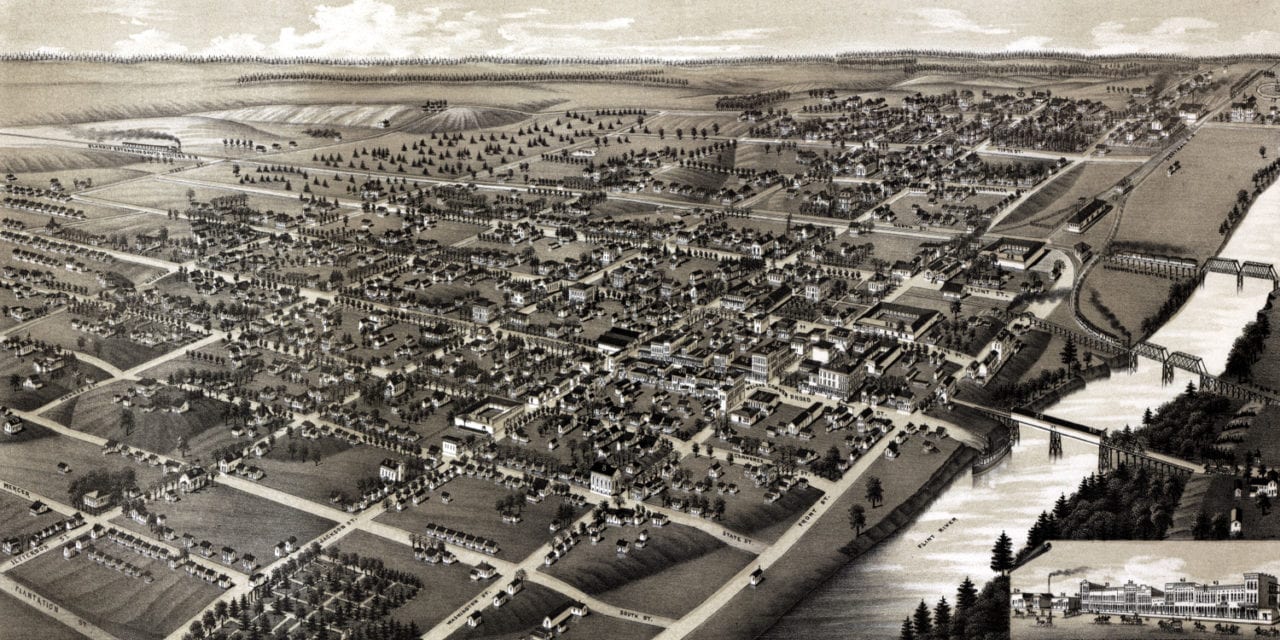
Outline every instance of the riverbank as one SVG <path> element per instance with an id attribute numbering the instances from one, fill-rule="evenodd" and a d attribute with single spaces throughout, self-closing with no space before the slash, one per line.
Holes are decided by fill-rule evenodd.
<path id="1" fill-rule="evenodd" d="M 1037 413 L 1042 412 L 1056 404 L 1063 398 L 1072 393 L 1085 389 L 1089 383 L 1110 378 L 1111 374 L 1111 363 L 1104 363 L 1083 369 L 1077 374 L 1068 378 L 1064 383 L 1047 391 L 1023 406 L 1023 410 Z"/>
<path id="2" fill-rule="evenodd" d="M 763 635 L 799 603 L 860 555 L 891 536 L 925 510 L 955 479 L 968 471 L 979 452 L 949 439 L 940 444 L 942 454 L 925 454 L 912 447 L 896 460 L 879 459 L 865 475 L 880 477 L 884 483 L 885 501 L 881 508 L 866 508 L 867 527 L 856 537 L 848 521 L 849 508 L 855 504 L 865 504 L 862 481 L 843 495 L 824 517 L 818 520 L 788 555 L 786 561 L 776 564 L 766 574 L 766 581 L 757 587 L 742 590 L 731 601 L 691 634 L 694 640 L 735 640 Z"/>

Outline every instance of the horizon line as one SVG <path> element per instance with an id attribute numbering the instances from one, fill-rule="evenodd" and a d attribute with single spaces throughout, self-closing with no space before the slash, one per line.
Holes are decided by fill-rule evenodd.
<path id="1" fill-rule="evenodd" d="M 1100 62 L 1147 59 L 1206 63 L 1230 60 L 1280 60 L 1280 52 L 1256 52 L 1207 55 L 1144 52 L 1100 53 L 1066 49 L 996 50 L 928 49 L 883 49 L 849 50 L 832 53 L 786 53 L 728 56 L 597 56 L 476 54 L 453 56 L 347 57 L 193 53 L 145 54 L 124 54 L 98 51 L 86 52 L 67 52 L 36 49 L 0 52 L 0 61 L 79 61 L 113 63 L 161 62 L 299 64 L 319 64 L 365 66 L 479 63 L 483 62 L 504 64 L 523 63 L 598 64 L 602 65 L 639 64 L 687 65 L 729 63 L 836 62 L 849 59 L 877 60 L 898 57 L 929 57 L 998 60 L 1016 58 L 1034 58 Z"/>

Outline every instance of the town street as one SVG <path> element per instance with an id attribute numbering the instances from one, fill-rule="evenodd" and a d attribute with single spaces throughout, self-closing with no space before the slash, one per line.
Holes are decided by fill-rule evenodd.
<path id="1" fill-rule="evenodd" d="M 795 523 L 773 544 L 757 557 L 756 561 L 745 567 L 693 610 L 665 629 L 654 640 L 676 640 L 687 636 L 729 602 L 741 590 L 749 587 L 749 576 L 758 568 L 763 569 L 767 580 L 769 568 L 784 557 L 808 530 L 808 526 L 823 517 L 845 492 L 849 491 L 877 459 L 882 457 L 892 438 L 886 437 L 882 438 L 865 453 L 800 520 Z"/>

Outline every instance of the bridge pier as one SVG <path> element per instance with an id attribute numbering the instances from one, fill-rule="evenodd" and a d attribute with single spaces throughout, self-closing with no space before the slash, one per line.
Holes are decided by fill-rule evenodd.
<path id="1" fill-rule="evenodd" d="M 1049 452 L 1050 458 L 1060 458 L 1064 455 L 1062 437 L 1061 433 L 1056 430 L 1052 430 L 1050 433 Z"/>

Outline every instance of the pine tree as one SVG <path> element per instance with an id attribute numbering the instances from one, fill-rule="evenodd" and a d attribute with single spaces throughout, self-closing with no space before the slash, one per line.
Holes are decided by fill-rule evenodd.
<path id="1" fill-rule="evenodd" d="M 1060 497 L 1055 502 L 1053 509 L 1053 516 L 1055 520 L 1062 520 L 1068 515 L 1070 506 L 1065 494 L 1060 494 Z"/>
<path id="2" fill-rule="evenodd" d="M 903 621 L 901 629 L 900 640 L 916 640 L 916 636 L 915 636 L 911 618 L 907 617 Z"/>
<path id="3" fill-rule="evenodd" d="M 1069 335 L 1060 353 L 1061 363 L 1069 369 L 1073 369 L 1076 367 L 1077 351 L 1077 347 L 1073 336 Z"/>
<path id="4" fill-rule="evenodd" d="M 933 627 L 932 617 L 929 608 L 922 598 L 913 615 L 913 624 L 916 636 L 922 639 L 926 639 L 931 635 Z"/>
<path id="5" fill-rule="evenodd" d="M 952 625 L 952 617 L 951 608 L 945 597 L 940 598 L 934 609 L 933 620 L 936 638 L 945 640 L 949 635 Z"/>
<path id="6" fill-rule="evenodd" d="M 955 610 L 957 617 L 969 613 L 977 601 L 978 592 L 976 587 L 969 577 L 966 577 L 957 589 L 956 604 Z"/>
<path id="7" fill-rule="evenodd" d="M 1005 574 L 1013 568 L 1013 561 L 1012 540 L 1003 530 L 995 543 L 992 550 L 992 558 L 990 568 L 994 571 L 1001 574 Z"/>

